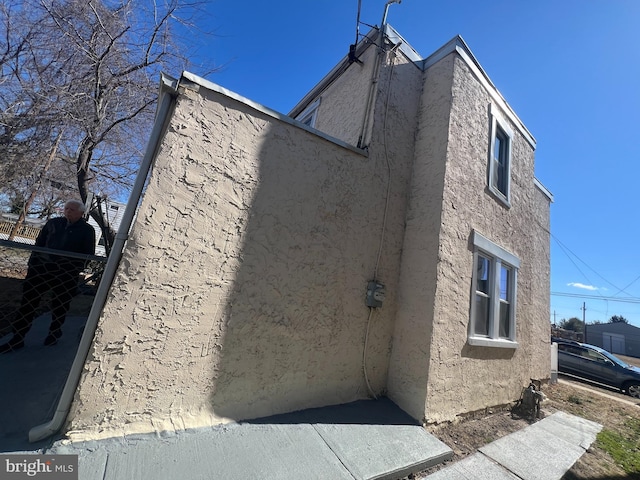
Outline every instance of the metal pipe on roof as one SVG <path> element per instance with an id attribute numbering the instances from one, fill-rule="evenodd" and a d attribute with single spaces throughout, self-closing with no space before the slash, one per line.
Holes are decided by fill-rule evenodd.
<path id="1" fill-rule="evenodd" d="M 391 4 L 395 3 L 400 4 L 402 0 L 388 0 L 385 6 L 383 15 L 381 23 L 381 30 L 384 31 L 384 26 L 386 25 L 386 21 L 388 12 L 388 10 Z"/>
<path id="2" fill-rule="evenodd" d="M 386 50 L 385 41 L 386 21 L 390 5 L 394 3 L 401 3 L 401 0 L 388 0 L 385 6 L 379 31 L 378 40 L 378 53 L 375 59 L 372 74 L 371 81 L 367 98 L 363 122 L 357 145 L 360 148 L 365 148 L 368 146 L 371 126 L 371 117 L 373 114 L 375 101 L 377 94 L 377 85 L 379 74 L 380 65 L 382 60 L 381 58 L 385 53 Z"/>

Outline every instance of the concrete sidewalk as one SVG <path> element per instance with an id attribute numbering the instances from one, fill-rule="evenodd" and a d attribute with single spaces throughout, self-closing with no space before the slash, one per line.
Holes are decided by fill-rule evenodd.
<path id="1" fill-rule="evenodd" d="M 52 417 L 77 351 L 80 333 L 86 322 L 86 317 L 68 316 L 63 327 L 63 335 L 55 346 L 44 346 L 43 342 L 48 333 L 51 316 L 49 312 L 36 318 L 31 329 L 25 339 L 25 348 L 12 353 L 0 355 L 0 452 L 22 449 L 30 449 L 50 443 L 50 441 L 35 445 L 28 443 L 28 432 L 33 427 L 49 421 Z M 0 342 L 4 344 L 5 337 Z"/>
<path id="2" fill-rule="evenodd" d="M 79 458 L 79 480 L 157 479 L 162 480 L 176 479 L 275 480 L 297 478 L 330 480 L 400 479 L 451 458 L 452 451 L 420 426 L 406 422 L 406 415 L 387 398 L 309 410 L 247 422 L 181 432 L 168 432 L 78 443 L 59 441 L 49 448 L 27 453 L 76 454 Z M 559 411 L 540 421 L 483 447 L 476 453 L 425 477 L 430 480 L 466 479 L 473 480 L 559 480 L 591 445 L 601 428 L 598 424 Z M 383 424 L 380 415 L 389 421 Z"/>
<path id="3" fill-rule="evenodd" d="M 342 405 L 307 410 L 245 422 L 203 429 L 78 443 L 58 442 L 44 452 L 48 454 L 79 454 L 80 480 L 164 479 L 226 479 L 288 480 L 295 478 L 334 480 L 396 479 L 430 467 L 451 457 L 453 453 L 450 448 L 430 434 L 388 399 L 365 400 Z"/>
<path id="4" fill-rule="evenodd" d="M 595 439 L 602 426 L 594 422 L 562 412 L 557 412 L 510 435 L 501 438 L 479 449 L 479 452 L 434 473 L 424 478 L 431 480 L 456 480 L 460 479 L 481 480 L 511 480 L 515 479 L 532 480 L 559 480 L 585 452 Z"/>
<path id="5" fill-rule="evenodd" d="M 248 479 L 271 480 L 298 478 L 326 480 L 398 479 L 445 461 L 453 456 L 451 449 L 428 432 L 388 399 L 365 400 L 342 405 L 313 409 L 233 424 L 178 432 L 166 432 L 70 444 L 67 440 L 49 440 L 36 444 L 28 444 L 28 429 L 50 419 L 77 347 L 78 334 L 84 323 L 84 318 L 68 318 L 60 344 L 50 347 L 41 346 L 48 328 L 49 319 L 46 315 L 36 320 L 26 340 L 27 346 L 20 351 L 0 357 L 0 452 L 38 454 L 78 454 L 80 480 L 163 479 Z M 483 447 L 475 454 L 430 475 L 428 479 L 559 479 L 587 449 L 601 427 L 593 422 L 559 412 L 534 424 Z"/>

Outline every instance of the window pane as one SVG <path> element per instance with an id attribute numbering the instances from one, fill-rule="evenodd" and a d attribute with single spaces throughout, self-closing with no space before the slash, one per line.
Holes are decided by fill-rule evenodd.
<path id="1" fill-rule="evenodd" d="M 510 338 L 511 329 L 510 328 L 510 321 L 509 317 L 510 309 L 510 304 L 500 301 L 499 324 L 499 337 L 504 338 Z"/>
<path id="2" fill-rule="evenodd" d="M 483 255 L 478 255 L 478 259 L 476 276 L 477 280 L 476 286 L 476 290 L 485 294 L 489 296 L 489 290 L 490 267 L 491 263 L 489 259 L 482 256 Z"/>
<path id="3" fill-rule="evenodd" d="M 484 336 L 488 336 L 489 332 L 489 298 L 485 296 L 480 294 L 476 294 L 476 303 L 474 323 L 474 334 Z"/>
<path id="4" fill-rule="evenodd" d="M 509 284 L 510 282 L 510 273 L 511 273 L 509 268 L 501 265 L 500 284 L 500 300 L 510 301 L 511 299 Z"/>
<path id="5" fill-rule="evenodd" d="M 510 320 L 510 312 L 511 292 L 510 283 L 511 269 L 501 264 L 499 281 L 500 291 L 500 297 L 499 326 L 499 336 L 502 338 L 509 338 L 511 329 Z"/>
<path id="6" fill-rule="evenodd" d="M 508 167 L 508 136 L 498 127 L 496 127 L 496 134 L 494 142 L 494 155 L 493 182 L 495 187 L 502 193 L 506 195 L 507 191 Z"/>

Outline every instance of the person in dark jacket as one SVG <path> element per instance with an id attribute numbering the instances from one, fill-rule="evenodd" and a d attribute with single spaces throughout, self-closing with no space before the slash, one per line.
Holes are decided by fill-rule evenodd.
<path id="1" fill-rule="evenodd" d="M 55 345 L 62 334 L 62 327 L 72 299 L 76 293 L 79 274 L 84 268 L 86 260 L 47 253 L 33 252 L 29 258 L 27 274 L 23 286 L 23 292 L 21 304 L 16 320 L 12 324 L 13 336 L 8 342 L 0 346 L 0 353 L 7 353 L 24 347 L 24 338 L 32 325 L 36 310 L 43 295 L 52 290 L 52 321 L 44 345 Z M 83 218 L 85 207 L 80 200 L 70 200 L 65 203 L 63 217 L 54 218 L 48 221 L 37 236 L 35 245 L 51 249 L 93 255 L 95 251 L 95 231 Z"/>

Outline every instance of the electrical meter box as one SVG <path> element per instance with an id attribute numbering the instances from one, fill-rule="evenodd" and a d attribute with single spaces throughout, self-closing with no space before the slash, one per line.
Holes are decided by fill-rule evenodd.
<path id="1" fill-rule="evenodd" d="M 367 290 L 365 302 L 368 307 L 378 308 L 382 306 L 385 296 L 385 286 L 378 282 L 374 281 L 370 281 L 367 286 Z"/>

